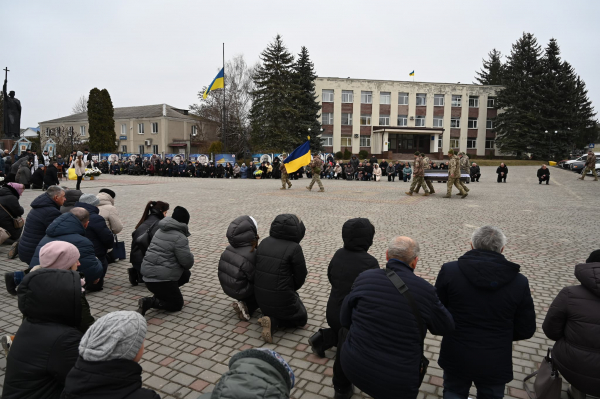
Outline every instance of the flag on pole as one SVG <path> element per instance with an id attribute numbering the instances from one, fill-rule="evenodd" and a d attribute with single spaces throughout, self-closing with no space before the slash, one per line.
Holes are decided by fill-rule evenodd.
<path id="1" fill-rule="evenodd" d="M 206 99 L 209 92 L 217 89 L 224 88 L 224 68 L 222 68 L 213 81 L 207 88 L 203 95 L 203 99 Z"/>
<path id="2" fill-rule="evenodd" d="M 409 76 L 414 76 L 415 74 L 414 69 L 413 71 L 409 73 Z"/>
<path id="3" fill-rule="evenodd" d="M 302 144 L 290 153 L 283 163 L 286 169 L 287 173 L 291 173 L 295 172 L 302 167 L 308 165 L 311 161 L 310 140 L 310 136 L 307 141 Z"/>

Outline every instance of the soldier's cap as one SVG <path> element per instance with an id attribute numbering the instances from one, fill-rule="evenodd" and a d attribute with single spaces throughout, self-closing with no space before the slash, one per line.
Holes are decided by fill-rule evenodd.
<path id="1" fill-rule="evenodd" d="M 419 156 L 420 154 L 419 150 L 418 152 L 417 150 L 414 154 L 415 156 Z"/>
<path id="2" fill-rule="evenodd" d="M 424 153 L 420 153 L 420 156 L 425 157 L 425 154 Z"/>
<path id="3" fill-rule="evenodd" d="M 464 155 L 464 152 L 459 152 L 458 155 Z"/>
<path id="4" fill-rule="evenodd" d="M 454 155 L 454 150 L 450 149 L 449 151 L 448 149 L 448 154 L 450 154 Z"/>

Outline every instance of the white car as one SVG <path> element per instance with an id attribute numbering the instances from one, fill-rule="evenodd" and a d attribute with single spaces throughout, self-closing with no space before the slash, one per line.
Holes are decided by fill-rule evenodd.
<path id="1" fill-rule="evenodd" d="M 587 153 L 583 155 L 577 158 L 578 159 L 570 160 L 566 161 L 562 166 L 566 169 L 573 169 L 569 166 L 573 163 L 576 162 L 585 162 L 587 158 Z M 596 152 L 595 154 L 597 158 L 600 158 L 600 153 Z"/>
<path id="2" fill-rule="evenodd" d="M 595 168 L 597 176 L 600 176 L 600 162 L 598 162 L 595 164 Z M 592 175 L 592 171 L 590 171 L 586 174 L 588 175 Z"/>

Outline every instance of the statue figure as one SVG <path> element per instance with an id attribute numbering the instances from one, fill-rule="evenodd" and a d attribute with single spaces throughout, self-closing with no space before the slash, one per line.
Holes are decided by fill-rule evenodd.
<path id="1" fill-rule="evenodd" d="M 7 95 L 7 75 L 8 69 L 5 69 L 6 74 L 3 89 L 3 100 L 4 104 L 3 115 L 4 138 L 18 140 L 20 137 L 20 129 L 21 107 L 20 101 L 15 96 L 15 92 L 11 91 Z"/>

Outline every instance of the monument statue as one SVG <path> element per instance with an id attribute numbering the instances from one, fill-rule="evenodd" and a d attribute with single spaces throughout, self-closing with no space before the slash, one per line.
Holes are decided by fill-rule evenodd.
<path id="1" fill-rule="evenodd" d="M 15 92 L 11 91 L 7 95 L 7 73 L 9 70 L 5 67 L 5 78 L 3 88 L 3 128 L 4 134 L 3 138 L 18 140 L 20 136 L 21 102 L 15 97 Z"/>

